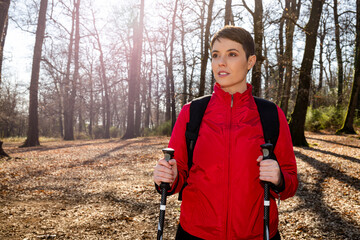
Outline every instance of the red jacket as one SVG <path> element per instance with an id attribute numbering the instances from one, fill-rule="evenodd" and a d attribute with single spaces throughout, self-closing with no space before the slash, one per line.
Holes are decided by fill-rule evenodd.
<path id="1" fill-rule="evenodd" d="M 263 201 L 264 189 L 259 177 L 259 166 L 256 160 L 262 153 L 260 145 L 264 143 L 263 133 L 259 115 L 252 93 L 252 87 L 248 83 L 248 89 L 242 94 L 238 93 L 231 95 L 223 91 L 219 85 L 215 85 L 213 93 L 203 118 L 193 157 L 193 165 L 189 173 L 187 168 L 187 151 L 185 137 L 186 124 L 189 120 L 189 103 L 183 107 L 178 117 L 168 146 L 175 149 L 174 159 L 176 159 L 178 167 L 178 176 L 173 185 L 172 191 L 179 192 L 187 176 L 188 186 L 184 188 L 180 217 L 180 223 L 184 230 L 192 235 L 205 239 L 263 239 Z M 277 158 L 284 178 L 285 190 L 281 192 L 281 199 L 285 199 L 294 195 L 298 185 L 296 163 L 290 134 L 286 118 L 279 107 L 278 112 L 280 124 L 279 137 L 274 151 Z M 278 226 L 278 212 L 274 197 L 279 196 L 271 189 L 270 218 L 270 238 L 276 234 Z"/>

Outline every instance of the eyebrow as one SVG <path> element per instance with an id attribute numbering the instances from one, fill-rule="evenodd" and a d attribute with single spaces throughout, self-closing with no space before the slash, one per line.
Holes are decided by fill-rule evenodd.
<path id="1" fill-rule="evenodd" d="M 238 52 L 240 51 L 234 48 L 230 49 L 229 48 L 226 52 L 234 51 Z M 217 50 L 213 50 L 212 53 L 216 52 L 220 52 Z"/>

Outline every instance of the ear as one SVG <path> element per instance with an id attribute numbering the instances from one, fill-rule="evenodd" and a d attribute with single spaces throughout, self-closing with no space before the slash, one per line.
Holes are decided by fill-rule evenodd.
<path id="1" fill-rule="evenodd" d="M 249 70 L 255 65 L 256 61 L 256 55 L 251 55 L 250 57 L 249 55 L 248 62 L 248 70 Z"/>

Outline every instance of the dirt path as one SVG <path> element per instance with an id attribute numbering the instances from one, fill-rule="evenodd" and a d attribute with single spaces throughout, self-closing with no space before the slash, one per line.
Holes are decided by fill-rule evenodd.
<path id="1" fill-rule="evenodd" d="M 42 143 L 41 147 L 21 149 L 14 143 L 4 143 L 4 148 L 13 158 L 9 160 L 0 160 L 0 239 L 155 239 L 158 217 L 159 195 L 155 193 L 152 181 L 152 171 L 157 159 L 162 156 L 161 149 L 167 145 L 168 138 L 162 137 L 129 139 L 125 140 L 102 140 Z M 307 135 L 311 148 L 295 148 L 298 166 L 300 184 L 296 197 L 282 202 L 279 207 L 280 215 L 280 231 L 284 239 L 360 239 L 360 142 L 359 138 L 309 133 Z M 179 215 L 179 203 L 176 196 L 170 196 L 168 200 L 166 216 L 166 228 L 164 239 L 173 239 Z"/>

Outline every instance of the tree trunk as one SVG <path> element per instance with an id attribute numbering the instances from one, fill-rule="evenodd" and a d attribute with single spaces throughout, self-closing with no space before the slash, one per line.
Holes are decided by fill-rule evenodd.
<path id="1" fill-rule="evenodd" d="M 323 73 L 324 65 L 323 56 L 324 48 L 324 44 L 326 33 L 326 22 L 324 19 L 322 26 L 322 31 L 320 31 L 320 43 L 319 60 L 319 66 L 320 70 L 319 77 L 319 83 L 317 88 L 317 92 L 319 92 L 322 90 L 323 84 Z"/>
<path id="2" fill-rule="evenodd" d="M 79 118 L 78 132 L 81 133 L 85 130 L 83 128 L 84 126 L 83 114 L 82 112 L 83 106 L 83 102 L 81 97 L 79 99 L 79 100 L 78 118 Z M 82 89 L 82 83 L 80 77 L 79 79 L 79 96 L 81 96 L 82 96 L 81 87 Z"/>
<path id="3" fill-rule="evenodd" d="M 93 87 L 93 81 L 92 77 L 93 71 L 93 67 L 91 63 L 90 70 L 89 82 L 90 86 L 90 102 L 89 119 L 89 123 L 88 130 L 90 138 L 93 138 L 93 124 L 94 112 L 93 114 L 94 104 Z"/>
<path id="4" fill-rule="evenodd" d="M 75 100 L 77 88 L 76 84 L 79 80 L 79 56 L 80 36 L 80 16 L 79 18 L 80 12 L 80 1 L 82 0 L 77 0 L 77 2 L 74 0 L 75 10 L 76 19 L 75 20 L 76 24 L 75 29 L 75 43 L 74 62 L 74 67 L 73 82 L 71 96 L 71 100 L 73 103 L 70 108 L 72 112 L 72 115 L 74 115 Z M 79 125 L 82 125 L 82 121 L 79 117 Z M 81 107 L 80 110 L 81 112 Z"/>
<path id="5" fill-rule="evenodd" d="M 1 86 L 2 78 L 2 69 L 3 55 L 3 51 L 5 43 L 6 36 L 8 24 L 8 11 L 10 4 L 10 0 L 0 0 L 0 43 L 0 84 Z"/>
<path id="6" fill-rule="evenodd" d="M 357 3 L 356 12 L 356 28 L 355 33 L 356 31 L 355 48 L 354 71 L 354 76 L 351 94 L 347 112 L 342 128 L 337 132 L 340 133 L 345 133 L 352 134 L 356 133 L 353 126 L 355 111 L 359 103 L 360 87 L 360 31 L 360 0 L 357 0 L 356 5 Z"/>
<path id="7" fill-rule="evenodd" d="M 103 85 L 105 104 L 104 105 L 104 112 L 105 112 L 104 116 L 104 120 L 105 120 L 103 125 L 104 129 L 104 138 L 109 140 L 110 136 L 110 122 L 111 114 L 110 107 L 109 90 L 106 72 L 106 69 L 104 61 L 104 56 L 100 39 L 100 36 L 96 27 L 95 20 L 95 16 L 93 16 L 93 22 L 95 33 L 96 41 L 97 39 L 98 49 L 100 54 L 99 58 L 100 62 L 102 85 Z"/>
<path id="8" fill-rule="evenodd" d="M 338 1 L 334 0 L 334 8 L 333 6 L 334 13 L 335 33 L 336 53 L 337 60 L 338 66 L 337 76 L 338 78 L 338 96 L 337 107 L 339 108 L 343 102 L 343 98 L 342 94 L 343 90 L 343 84 L 344 80 L 343 75 L 343 65 L 341 48 L 340 43 L 340 27 L 338 17 L 339 17 L 338 12 Z"/>
<path id="9" fill-rule="evenodd" d="M 170 57 L 168 73 L 171 86 L 170 92 L 171 98 L 171 112 L 172 128 L 174 127 L 176 119 L 175 97 L 175 86 L 173 72 L 173 53 L 175 37 L 175 30 L 176 26 L 175 24 L 177 9 L 178 4 L 178 0 L 176 0 L 172 19 L 172 28 L 171 32 L 170 49 Z"/>
<path id="10" fill-rule="evenodd" d="M 292 80 L 293 56 L 293 42 L 295 26 L 297 20 L 299 16 L 301 0 L 296 4 L 296 0 L 286 0 L 286 5 L 285 9 L 289 9 L 288 10 L 285 16 L 286 16 L 286 47 L 284 57 L 284 61 L 286 69 L 284 86 L 281 103 L 281 108 L 287 117 L 289 99 L 290 99 Z"/>
<path id="11" fill-rule="evenodd" d="M 100 60 L 102 77 L 104 90 L 105 106 L 105 118 L 104 133 L 104 137 L 105 139 L 109 139 L 110 137 L 110 114 L 111 116 L 110 107 L 110 103 L 109 94 L 108 83 L 106 74 L 106 70 L 104 61 L 103 56 L 103 52 L 101 48 L 100 49 Z M 99 39 L 99 43 L 101 47 L 100 41 Z"/>
<path id="12" fill-rule="evenodd" d="M 60 135 L 62 138 L 64 137 L 63 132 L 63 117 L 62 119 L 63 113 L 63 92 L 64 92 L 62 87 L 60 77 L 56 78 L 55 76 L 54 80 L 55 90 L 57 94 L 58 100 L 58 113 L 59 131 Z"/>
<path id="13" fill-rule="evenodd" d="M 30 90 L 29 122 L 27 138 L 23 146 L 24 147 L 36 146 L 40 145 L 39 139 L 38 118 L 38 91 L 39 79 L 40 67 L 42 51 L 42 47 L 45 33 L 46 23 L 46 15 L 48 0 L 41 0 L 38 21 L 36 34 L 36 38 L 33 58 L 31 79 Z"/>
<path id="14" fill-rule="evenodd" d="M 201 96 L 205 94 L 200 92 L 204 92 L 205 91 L 200 89 L 203 88 L 205 89 L 205 83 L 206 82 L 202 83 L 203 79 L 204 81 L 206 80 L 201 78 L 201 74 L 203 66 L 202 62 L 204 58 L 204 56 L 205 50 L 204 52 L 205 44 L 205 27 L 205 14 L 206 4 L 205 0 L 202 0 L 202 4 L 200 18 L 199 20 L 200 24 L 199 29 L 200 27 L 200 59 L 201 65 L 200 70 L 201 68 L 200 76 L 199 89 L 198 96 Z"/>
<path id="15" fill-rule="evenodd" d="M 4 157 L 10 157 L 3 149 L 2 144 L 3 146 L 3 142 L 1 140 L 0 143 L 0 159 Z"/>
<path id="16" fill-rule="evenodd" d="M 225 27 L 227 25 L 235 25 L 234 23 L 234 19 L 232 11 L 232 0 L 226 0 L 225 9 L 225 25 L 224 23 Z"/>
<path id="17" fill-rule="evenodd" d="M 271 90 L 272 89 L 268 87 L 271 85 L 270 80 L 270 68 L 269 64 L 267 50 L 266 39 L 264 36 L 264 55 L 265 61 L 264 65 L 265 71 L 265 90 L 264 97 L 265 99 L 269 99 L 271 94 L 270 95 Z"/>
<path id="18" fill-rule="evenodd" d="M 160 83 L 159 73 L 159 69 L 160 68 L 156 67 L 156 87 L 155 96 L 156 96 L 155 100 L 156 110 L 155 118 L 156 126 L 159 126 L 160 122 Z M 158 62 L 158 58 L 156 58 L 156 66 L 159 66 Z"/>
<path id="19" fill-rule="evenodd" d="M 194 73 L 196 66 L 195 68 L 196 64 L 196 58 L 197 57 L 193 56 L 193 60 L 191 68 L 191 72 L 189 82 L 189 96 L 188 101 L 190 101 L 194 99 L 193 86 L 194 78 L 194 74 L 196 73 Z"/>
<path id="20" fill-rule="evenodd" d="M 314 83 L 313 87 L 313 91 L 312 108 L 314 109 L 318 108 L 320 106 L 321 102 L 319 102 L 316 95 L 321 93 L 323 85 L 323 81 L 324 77 L 323 75 L 324 71 L 323 72 L 324 67 L 324 63 L 323 56 L 325 43 L 324 43 L 326 35 L 326 19 L 323 19 L 320 26 L 319 35 L 319 78 L 317 87 L 315 83 Z"/>
<path id="21" fill-rule="evenodd" d="M 137 98 L 135 102 L 135 124 L 134 133 L 135 137 L 139 137 L 141 134 L 141 122 L 142 110 L 141 95 L 141 90 L 140 86 L 143 84 L 141 78 L 138 79 L 138 83 L 136 86 L 136 92 L 139 93 L 136 97 Z"/>
<path id="22" fill-rule="evenodd" d="M 255 0 L 255 9 L 253 17 L 254 21 L 254 29 L 255 53 L 257 58 L 257 62 L 254 66 L 252 72 L 252 78 L 253 92 L 255 96 L 261 96 L 261 67 L 264 59 L 262 55 L 262 50 L 263 52 L 262 46 L 264 30 L 263 21 L 263 9 L 262 0 Z"/>
<path id="23" fill-rule="evenodd" d="M 324 0 L 313 0 L 312 5 L 310 16 L 309 20 L 305 28 L 306 38 L 304 55 L 303 58 L 300 71 L 298 91 L 295 108 L 291 116 L 290 125 L 290 130 L 294 146 L 308 146 L 305 136 L 305 131 L 304 131 L 307 108 L 309 104 L 309 96 L 311 80 L 311 74 L 313 63 L 316 45 L 317 35 L 318 28 L 323 6 Z"/>
<path id="24" fill-rule="evenodd" d="M 125 133 L 122 139 L 127 139 L 136 137 L 135 132 L 135 104 L 139 96 L 139 92 L 137 92 L 137 86 L 140 82 L 140 76 L 141 58 L 142 48 L 143 28 L 144 6 L 144 0 L 141 0 L 140 14 L 139 25 L 135 24 L 134 28 L 133 41 L 133 48 L 130 65 L 129 78 L 128 104 L 127 124 L 127 128 Z"/>
<path id="25" fill-rule="evenodd" d="M 62 111 L 63 107 L 61 103 L 61 101 L 58 102 L 60 102 L 59 105 L 59 114 L 58 118 L 59 124 L 59 130 L 61 138 L 65 137 L 64 136 L 63 118 Z"/>
<path id="26" fill-rule="evenodd" d="M 204 47 L 202 55 L 201 64 L 200 81 L 199 92 L 199 96 L 203 96 L 205 92 L 206 74 L 208 58 L 209 58 L 210 40 L 210 29 L 212 21 L 212 14 L 213 10 L 214 0 L 210 0 L 208 7 L 208 13 L 206 25 L 205 30 L 204 43 Z"/>
<path id="27" fill-rule="evenodd" d="M 262 0 L 255 0 L 255 10 L 253 11 L 248 7 L 245 1 L 246 0 L 242 0 L 243 3 L 245 8 L 249 11 L 253 18 L 254 24 L 254 35 L 255 49 L 255 53 L 257 61 L 252 70 L 252 78 L 251 83 L 253 87 L 253 95 L 260 97 L 261 95 L 261 67 L 264 60 L 264 58 L 262 54 L 263 49 L 262 48 L 263 37 L 264 33 L 263 16 L 263 7 Z"/>
<path id="28" fill-rule="evenodd" d="M 75 84 L 74 79 L 71 82 L 70 77 L 71 62 L 73 51 L 73 47 L 75 24 L 75 14 L 76 14 L 74 10 L 72 13 L 72 24 L 69 39 L 68 54 L 67 65 L 64 84 L 65 85 L 64 90 L 64 140 L 74 140 L 73 123 L 73 113 L 72 109 L 74 109 L 73 105 L 75 104 L 71 100 L 72 91 L 73 87 L 71 87 Z"/>
<path id="29" fill-rule="evenodd" d="M 283 84 L 284 78 L 284 71 L 285 67 L 284 60 L 284 41 L 283 34 L 284 30 L 285 16 L 287 11 L 286 7 L 283 12 L 283 14 L 280 20 L 279 31 L 279 43 L 278 58 L 277 56 L 278 62 L 278 78 L 277 93 L 276 100 L 277 104 L 280 104 L 282 95 Z"/>
<path id="30" fill-rule="evenodd" d="M 147 99 L 145 105 L 146 105 L 145 110 L 145 121 L 144 128 L 150 128 L 150 119 L 151 111 L 152 93 L 152 84 L 153 66 L 153 51 L 152 44 L 149 45 L 150 49 L 150 70 L 148 76 L 148 94 Z M 150 40 L 148 36 L 147 37 L 149 44 L 150 42 Z"/>
<path id="31" fill-rule="evenodd" d="M 64 106 L 64 125 L 65 131 L 64 136 L 64 140 L 74 140 L 74 115 L 76 92 L 77 85 L 76 83 L 78 79 L 79 73 L 79 45 L 80 37 L 79 32 L 80 22 L 79 18 L 80 10 L 79 11 L 80 5 L 80 0 L 76 1 L 74 0 L 74 10 L 72 16 L 72 26 L 70 36 L 69 49 L 65 85 L 65 100 L 66 106 Z M 73 42 L 75 41 L 74 58 L 74 71 L 72 80 L 70 80 L 70 76 L 71 60 L 73 52 Z M 75 39 L 74 38 L 74 29 L 75 31 Z"/>
<path id="32" fill-rule="evenodd" d="M 183 86 L 182 101 L 181 105 L 183 105 L 187 103 L 187 87 L 188 89 L 187 82 L 187 64 L 186 60 L 185 41 L 185 37 L 186 33 L 184 25 L 184 20 L 183 13 L 182 11 L 181 18 L 181 42 L 182 56 L 183 74 Z"/>
<path id="33" fill-rule="evenodd" d="M 165 110 L 165 121 L 170 121 L 171 119 L 171 88 L 169 72 L 169 62 L 167 54 L 167 48 L 165 43 L 164 45 L 165 47 L 164 52 L 165 70 L 165 92 L 166 103 Z"/>
<path id="34" fill-rule="evenodd" d="M 144 18 L 144 0 L 141 1 L 140 12 L 140 16 L 138 30 L 138 39 L 142 41 L 140 41 L 139 50 L 139 67 L 137 76 L 137 80 L 138 84 L 136 86 L 136 90 L 137 94 L 135 95 L 136 97 L 136 105 L 135 126 L 135 133 L 134 131 L 135 137 L 137 137 L 141 135 L 140 129 L 141 131 L 141 126 L 142 106 L 140 96 L 141 91 L 140 88 L 141 87 L 143 83 L 142 79 L 140 75 L 142 47 L 143 38 Z"/>

